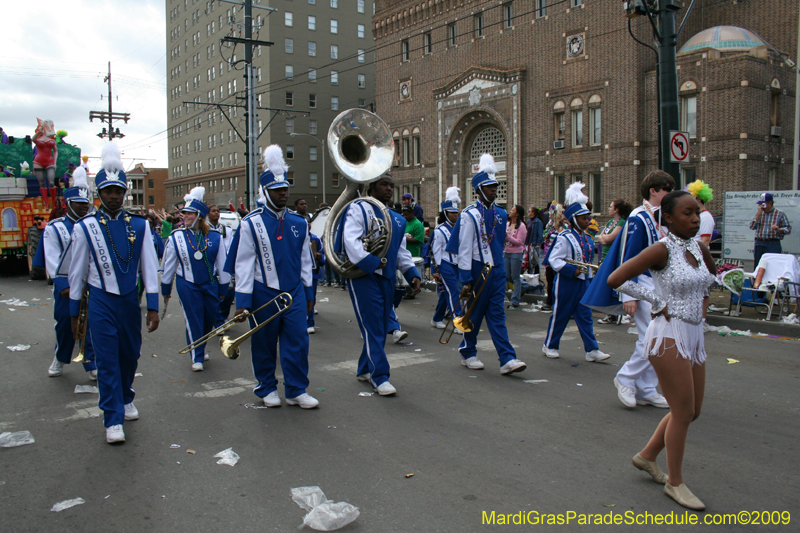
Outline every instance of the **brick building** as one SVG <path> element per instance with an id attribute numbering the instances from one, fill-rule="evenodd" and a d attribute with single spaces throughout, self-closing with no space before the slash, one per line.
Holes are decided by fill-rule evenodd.
<path id="1" fill-rule="evenodd" d="M 473 198 L 468 183 L 481 152 L 492 152 L 498 164 L 499 203 L 543 206 L 555 198 L 562 202 L 565 189 L 571 181 L 582 180 L 597 212 L 604 214 L 608 203 L 619 196 L 639 204 L 638 184 L 658 164 L 655 53 L 631 39 L 621 1 L 611 0 L 569 0 L 549 5 L 542 0 L 431 0 L 427 2 L 379 0 L 373 23 L 377 55 L 376 86 L 377 112 L 391 127 L 397 146 L 393 172 L 398 186 L 397 195 L 412 191 L 427 213 L 435 213 L 446 186 L 459 185 L 464 199 Z M 797 47 L 798 2 L 791 0 L 776 0 L 766 10 L 763 3 L 728 0 L 699 0 L 680 38 L 678 55 L 682 129 L 691 132 L 691 160 L 682 169 L 682 182 L 701 177 L 717 190 L 791 189 L 795 74 L 762 40 L 792 58 Z M 648 20 L 643 17 L 631 19 L 631 30 L 641 41 L 653 42 Z M 708 208 L 719 214 L 722 194 Z M 701 32 L 719 26 L 738 26 L 731 28 Z"/>
<path id="2" fill-rule="evenodd" d="M 126 198 L 126 202 L 129 208 L 140 208 L 146 211 L 150 209 L 163 209 L 167 207 L 165 189 L 165 185 L 168 175 L 168 169 L 164 168 L 147 168 L 141 163 L 137 163 L 131 170 L 126 173 L 129 183 L 129 192 Z"/>

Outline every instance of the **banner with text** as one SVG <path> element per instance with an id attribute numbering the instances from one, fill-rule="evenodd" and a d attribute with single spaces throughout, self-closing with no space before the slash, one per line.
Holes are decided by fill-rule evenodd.
<path id="1" fill-rule="evenodd" d="M 726 192 L 724 197 L 723 218 L 724 223 L 723 236 L 723 257 L 729 259 L 752 260 L 754 256 L 755 231 L 750 229 L 750 224 L 757 213 L 757 201 L 762 193 L 769 192 L 773 194 L 774 207 L 784 212 L 793 230 L 790 234 L 785 236 L 781 243 L 783 253 L 800 254 L 800 197 L 800 191 L 758 191 Z"/>

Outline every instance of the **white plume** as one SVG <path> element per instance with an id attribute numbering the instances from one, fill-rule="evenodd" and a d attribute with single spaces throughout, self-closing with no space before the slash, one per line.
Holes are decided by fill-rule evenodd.
<path id="1" fill-rule="evenodd" d="M 202 202 L 205 194 L 205 187 L 199 186 L 191 189 L 188 194 L 184 196 L 184 201 L 188 204 L 191 200 L 196 199 Z"/>
<path id="2" fill-rule="evenodd" d="M 458 187 L 449 187 L 446 191 L 445 196 L 445 200 L 454 202 L 454 205 L 458 206 L 462 202 L 459 196 L 460 190 Z"/>
<path id="3" fill-rule="evenodd" d="M 20 163 L 20 166 L 21 170 L 29 170 L 29 164 L 26 162 L 28 161 L 24 161 Z"/>
<path id="4" fill-rule="evenodd" d="M 280 146 L 274 144 L 264 148 L 264 171 L 270 171 L 273 175 L 277 176 L 285 174 L 289 167 L 286 163 L 283 156 L 283 152 Z"/>
<path id="5" fill-rule="evenodd" d="M 115 172 L 124 171 L 120 150 L 117 144 L 113 142 L 108 142 L 103 148 L 101 152 L 101 167 L 107 172 Z"/>
<path id="6" fill-rule="evenodd" d="M 497 172 L 494 159 L 491 154 L 486 153 L 481 155 L 479 165 L 479 172 L 484 172 L 488 174 L 496 174 Z"/>
<path id="7" fill-rule="evenodd" d="M 73 171 L 71 187 L 76 187 L 88 189 L 88 183 L 87 176 L 86 172 L 84 168 L 79 166 Z"/>
<path id="8" fill-rule="evenodd" d="M 573 182 L 568 188 L 565 195 L 565 201 L 564 205 L 568 206 L 574 203 L 584 204 L 590 199 L 581 191 L 585 186 L 585 184 L 581 182 Z"/>

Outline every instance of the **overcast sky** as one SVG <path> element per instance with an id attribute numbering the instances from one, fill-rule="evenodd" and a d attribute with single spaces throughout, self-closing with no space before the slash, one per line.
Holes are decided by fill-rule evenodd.
<path id="1" fill-rule="evenodd" d="M 168 163 L 167 134 L 165 0 L 41 0 L 34 2 L 0 0 L 0 20 L 4 21 L 0 58 L 0 124 L 6 133 L 19 137 L 34 133 L 37 118 L 53 120 L 56 128 L 68 131 L 67 142 L 79 146 L 85 156 L 98 157 L 105 141 L 97 136 L 104 124 L 89 121 L 89 111 L 108 111 L 107 86 L 103 81 L 111 60 L 113 111 L 131 113 L 131 121 L 114 123 L 126 137 L 116 140 L 122 149 L 124 162 L 128 168 L 139 161 L 150 167 L 166 167 Z M 95 173 L 99 166 L 99 159 L 89 159 L 90 170 Z"/>

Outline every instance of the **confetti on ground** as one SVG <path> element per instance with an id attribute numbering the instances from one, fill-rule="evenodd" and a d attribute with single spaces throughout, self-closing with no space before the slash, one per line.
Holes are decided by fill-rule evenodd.
<path id="1" fill-rule="evenodd" d="M 87 393 L 90 394 L 97 394 L 100 392 L 96 386 L 86 385 L 76 385 L 74 391 L 75 394 Z"/>
<path id="2" fill-rule="evenodd" d="M 549 381 L 545 379 L 541 379 L 537 380 L 524 380 L 525 383 L 548 383 Z"/>
<path id="3" fill-rule="evenodd" d="M 405 478 L 410 478 L 414 476 L 414 474 L 412 473 L 405 475 Z"/>
<path id="4" fill-rule="evenodd" d="M 21 345 L 7 346 L 7 350 L 14 351 L 24 351 L 30 349 L 31 345 L 25 345 L 19 344 Z"/>
<path id="5" fill-rule="evenodd" d="M 51 509 L 51 512 L 59 512 L 77 505 L 84 504 L 85 500 L 82 498 L 77 498 L 68 500 L 56 503 Z"/>
<path id="6" fill-rule="evenodd" d="M 357 395 L 360 397 L 368 397 L 373 395 L 373 393 L 367 392 L 361 392 Z"/>
<path id="7" fill-rule="evenodd" d="M 731 358 L 727 358 L 728 364 L 733 364 L 738 363 L 741 361 Z"/>
<path id="8" fill-rule="evenodd" d="M 194 455 L 196 454 L 196 451 L 192 450 L 187 450 L 187 453 Z"/>
<path id="9" fill-rule="evenodd" d="M 170 447 L 172 449 L 177 449 L 181 447 L 179 444 L 171 444 Z"/>

